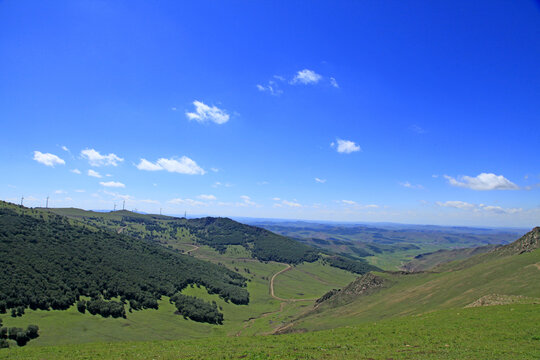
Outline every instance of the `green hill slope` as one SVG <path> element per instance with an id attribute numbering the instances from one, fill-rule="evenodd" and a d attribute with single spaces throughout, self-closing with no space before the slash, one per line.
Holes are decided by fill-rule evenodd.
<path id="1" fill-rule="evenodd" d="M 5 302 L 7 307 L 26 307 L 23 316 L 11 317 L 9 312 L 0 315 L 6 326 L 25 327 L 29 324 L 39 324 L 41 336 L 25 346 L 36 346 L 90 342 L 174 339 L 232 335 L 245 335 L 269 333 L 312 304 L 313 300 L 333 288 L 344 286 L 355 278 L 353 273 L 331 266 L 324 259 L 294 265 L 286 273 L 276 276 L 287 265 L 271 261 L 261 261 L 252 257 L 252 252 L 241 245 L 228 245 L 221 251 L 197 241 L 198 237 L 191 227 L 181 226 L 183 219 L 123 212 L 102 213 L 73 209 L 61 209 L 68 217 L 58 215 L 49 209 L 31 209 L 0 202 L 1 215 L 0 260 L 16 271 L 5 271 L 0 278 L 0 305 Z M 206 323 L 194 322 L 189 318 L 201 320 L 200 314 L 195 313 L 187 318 L 175 314 L 177 307 L 169 302 L 171 296 L 179 293 L 205 301 L 210 306 L 205 313 L 214 314 Z M 270 280 L 275 277 L 275 299 L 270 292 Z M 235 305 L 247 298 L 248 292 L 250 302 L 246 305 Z M 78 310 L 79 299 L 83 302 L 84 314 Z"/>
<path id="2" fill-rule="evenodd" d="M 426 314 L 387 320 L 355 326 L 323 331 L 275 336 L 233 337 L 223 337 L 199 340 L 109 343 L 11 349 L 0 351 L 0 359 L 36 359 L 47 360 L 78 359 L 267 359 L 435 359 L 476 359 L 483 360 L 500 359 L 531 360 L 540 358 L 540 305 L 509 305 L 437 311 Z"/>
<path id="3" fill-rule="evenodd" d="M 360 322 L 370 321 L 399 316 L 421 314 L 439 309 L 460 308 L 472 303 L 480 298 L 490 294 L 509 295 L 520 295 L 540 299 L 540 249 L 536 248 L 540 228 L 536 228 L 525 236 L 513 243 L 488 253 L 475 256 L 466 260 L 449 263 L 435 269 L 437 273 L 375 273 L 383 282 L 382 286 L 366 294 L 359 294 L 350 301 L 333 301 L 331 296 L 308 311 L 282 330 L 295 331 L 303 329 L 316 330 L 356 324 Z M 337 293 L 334 296 L 339 298 L 341 294 Z"/>
<path id="4" fill-rule="evenodd" d="M 410 272 L 426 271 L 442 264 L 454 261 L 467 259 L 473 256 L 491 251 L 498 247 L 498 245 L 487 245 L 485 246 L 471 248 L 449 249 L 443 249 L 433 252 L 418 255 L 414 257 L 414 259 L 402 266 L 403 270 Z"/>
<path id="5" fill-rule="evenodd" d="M 127 211 L 119 211 L 104 213 L 68 208 L 55 208 L 48 211 L 92 224 L 94 226 L 121 232 L 141 239 L 160 243 L 166 246 L 183 249 L 181 244 L 192 243 L 209 246 L 221 253 L 225 252 L 229 246 L 241 246 L 248 252 L 248 256 L 261 261 L 273 261 L 291 264 L 299 264 L 303 262 L 313 262 L 321 258 L 320 250 L 314 247 L 285 236 L 279 235 L 265 229 L 240 223 L 227 218 L 220 218 L 208 217 L 196 219 L 188 219 L 156 215 L 139 214 Z M 365 260 L 345 257 L 329 253 L 331 256 L 323 256 L 328 263 L 332 266 L 361 274 L 378 268 L 369 264 Z"/>
<path id="6" fill-rule="evenodd" d="M 160 296 L 172 296 L 190 284 L 205 286 L 209 291 L 237 304 L 248 304 L 249 296 L 245 288 L 246 278 L 222 266 L 211 264 L 132 237 L 96 229 L 81 224 L 69 222 L 67 218 L 55 215 L 45 217 L 41 211 L 18 212 L 11 208 L 0 208 L 0 261 L 9 271 L 0 272 L 0 312 L 15 307 L 38 309 L 67 309 L 83 296 L 89 297 L 100 304 L 89 302 L 88 309 L 92 312 L 92 305 L 101 306 L 95 312 L 102 313 L 106 307 L 120 307 L 119 312 L 110 311 L 110 315 L 125 316 L 122 303 L 102 301 L 119 297 L 124 302 L 129 302 L 131 309 L 156 308 Z"/>

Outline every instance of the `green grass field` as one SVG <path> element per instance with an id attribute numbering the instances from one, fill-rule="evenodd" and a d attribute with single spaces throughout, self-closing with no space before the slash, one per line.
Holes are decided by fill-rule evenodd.
<path id="1" fill-rule="evenodd" d="M 352 273 L 325 265 L 319 261 L 312 263 L 304 263 L 294 267 L 290 270 L 279 275 L 275 281 L 275 295 L 281 298 L 292 299 L 316 299 L 328 291 L 334 288 L 341 288 L 344 284 L 348 284 L 357 277 Z"/>
<path id="2" fill-rule="evenodd" d="M 265 359 L 273 358 L 286 359 L 483 359 L 540 359 L 540 305 L 505 305 L 462 309 L 450 309 L 413 316 L 368 323 L 358 326 L 315 332 L 274 336 L 232 337 L 220 337 L 198 340 L 101 343 L 45 347 L 12 348 L 0 351 L 0 358 L 7 359 L 136 359 Z"/>
<path id="3" fill-rule="evenodd" d="M 489 259 L 467 268 L 460 269 L 461 262 L 446 265 L 444 273 L 423 273 L 411 275 L 393 275 L 381 273 L 377 275 L 388 278 L 389 282 L 385 288 L 368 296 L 359 297 L 351 303 L 335 308 L 323 306 L 308 316 L 300 318 L 295 324 L 296 329 L 305 328 L 311 330 L 319 330 L 351 325 L 369 321 L 376 321 L 391 317 L 413 315 L 441 309 L 456 308 L 461 308 L 488 294 L 515 295 L 521 295 L 540 299 L 540 249 L 532 252 L 519 255 L 501 257 L 493 255 Z"/>

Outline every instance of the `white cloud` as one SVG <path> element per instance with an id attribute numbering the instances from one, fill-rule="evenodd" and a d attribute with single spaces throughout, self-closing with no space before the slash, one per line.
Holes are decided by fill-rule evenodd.
<path id="1" fill-rule="evenodd" d="M 66 194 L 67 192 L 63 190 L 55 190 L 55 192 L 53 193 L 58 194 Z"/>
<path id="2" fill-rule="evenodd" d="M 331 77 L 330 78 L 330 83 L 333 87 L 338 88 L 339 88 L 339 86 L 335 78 Z"/>
<path id="3" fill-rule="evenodd" d="M 321 179 L 316 177 L 315 180 L 317 183 L 326 183 L 327 180 L 325 179 Z"/>
<path id="4" fill-rule="evenodd" d="M 410 183 L 411 182 L 405 181 L 407 182 L 400 183 L 400 185 L 406 188 L 415 189 L 423 189 L 424 187 L 422 185 L 418 184 L 415 185 Z"/>
<path id="5" fill-rule="evenodd" d="M 139 164 L 135 166 L 140 170 L 151 171 L 156 171 L 163 170 L 163 168 L 159 165 L 157 163 L 155 164 L 145 159 L 141 159 Z"/>
<path id="6" fill-rule="evenodd" d="M 115 199 L 128 200 L 134 200 L 134 197 L 130 195 L 126 195 L 113 192 L 108 192 L 110 191 L 103 190 L 102 192 L 107 195 L 114 197 Z M 99 198 L 99 195 L 98 196 Z"/>
<path id="7" fill-rule="evenodd" d="M 49 153 L 42 153 L 39 151 L 34 151 L 34 155 L 33 160 L 34 160 L 38 162 L 47 166 L 53 167 L 56 165 L 64 165 L 65 161 L 56 155 Z"/>
<path id="8" fill-rule="evenodd" d="M 282 200 L 278 197 L 275 197 L 271 199 L 274 201 L 278 201 Z"/>
<path id="9" fill-rule="evenodd" d="M 520 187 L 513 183 L 501 175 L 496 175 L 492 173 L 482 173 L 475 177 L 463 176 L 457 179 L 444 174 L 444 179 L 448 180 L 449 184 L 453 186 L 462 187 L 480 191 L 495 190 L 516 190 Z"/>
<path id="10" fill-rule="evenodd" d="M 233 185 L 229 183 L 222 183 L 218 181 L 216 182 L 211 186 L 215 188 L 223 186 L 224 187 L 232 187 Z"/>
<path id="11" fill-rule="evenodd" d="M 360 146 L 355 143 L 355 142 L 348 140 L 337 139 L 337 152 L 349 154 L 353 152 L 361 151 L 361 150 Z M 333 141 L 330 145 L 332 148 L 336 145 Z"/>
<path id="12" fill-rule="evenodd" d="M 315 84 L 321 80 L 322 76 L 318 74 L 311 70 L 305 69 L 304 70 L 298 71 L 294 78 L 292 79 L 291 84 L 295 84 L 299 83 L 304 84 Z"/>
<path id="13" fill-rule="evenodd" d="M 82 189 L 78 189 L 76 190 L 75 191 L 75 192 L 79 193 L 83 193 L 86 191 Z"/>
<path id="14" fill-rule="evenodd" d="M 210 201 L 218 199 L 213 195 L 209 194 L 202 194 L 197 197 L 200 199 Z"/>
<path id="15" fill-rule="evenodd" d="M 267 85 L 263 85 L 259 84 L 256 85 L 257 89 L 262 92 L 267 92 L 272 95 L 277 96 L 281 95 L 283 92 L 279 87 L 278 83 L 272 80 L 270 80 Z"/>
<path id="16" fill-rule="evenodd" d="M 476 207 L 474 204 L 469 203 L 461 201 L 447 201 L 445 202 L 436 202 L 437 205 L 441 207 L 448 207 L 462 209 L 472 209 Z"/>
<path id="17" fill-rule="evenodd" d="M 379 205 L 373 204 L 371 204 L 363 205 L 351 200 L 341 200 L 337 202 L 340 203 L 343 205 L 357 209 L 372 209 L 379 208 Z"/>
<path id="18" fill-rule="evenodd" d="M 257 205 L 256 203 L 252 201 L 250 197 L 246 195 L 243 195 L 239 197 L 243 200 L 243 204 L 251 206 Z"/>
<path id="19" fill-rule="evenodd" d="M 213 172 L 219 172 L 219 169 L 217 168 L 211 168 L 209 169 Z"/>
<path id="20" fill-rule="evenodd" d="M 284 200 L 282 202 L 283 205 L 296 208 L 301 207 L 303 206 L 299 203 L 294 201 L 290 201 Z"/>
<path id="21" fill-rule="evenodd" d="M 69 171 L 73 172 L 71 173 L 79 174 L 80 176 L 81 172 L 79 169 L 73 169 Z"/>
<path id="22" fill-rule="evenodd" d="M 98 172 L 91 169 L 89 169 L 87 173 L 88 175 L 89 176 L 98 178 L 102 178 L 102 177 Z"/>
<path id="23" fill-rule="evenodd" d="M 124 184 L 120 182 L 111 181 L 107 182 L 100 182 L 100 185 L 107 187 L 125 188 L 125 184 Z"/>
<path id="24" fill-rule="evenodd" d="M 207 206 L 207 204 L 203 202 L 191 199 L 188 199 L 177 198 L 167 201 L 172 204 L 182 205 L 195 206 Z"/>
<path id="25" fill-rule="evenodd" d="M 524 210 L 521 208 L 504 208 L 500 206 L 489 205 L 481 204 L 474 204 L 461 201 L 447 201 L 445 202 L 436 202 L 435 204 L 442 207 L 446 207 L 455 208 L 463 210 L 471 210 L 478 213 L 483 211 L 498 214 L 514 214 L 522 212 Z"/>
<path id="26" fill-rule="evenodd" d="M 186 115 L 189 120 L 195 120 L 201 123 L 203 123 L 207 121 L 211 121 L 217 124 L 224 124 L 229 120 L 230 116 L 224 111 L 215 106 L 210 107 L 202 102 L 198 101 L 194 101 L 193 104 L 195 107 L 195 112 L 186 112 Z"/>
<path id="27" fill-rule="evenodd" d="M 61 149 L 67 152 L 71 152 L 70 151 L 66 146 L 62 146 Z"/>
<path id="28" fill-rule="evenodd" d="M 151 171 L 157 171 L 164 170 L 169 172 L 185 174 L 192 175 L 204 175 L 206 172 L 194 161 L 186 156 L 182 156 L 179 160 L 173 158 L 169 159 L 163 158 L 158 159 L 156 163 L 153 163 L 145 159 L 141 159 L 139 164 L 135 166 L 140 170 Z"/>
<path id="29" fill-rule="evenodd" d="M 125 161 L 124 159 L 117 156 L 116 154 L 112 153 L 105 155 L 100 154 L 99 152 L 93 149 L 86 149 L 81 151 L 81 156 L 88 160 L 90 165 L 95 167 L 104 166 L 117 166 L 119 162 Z"/>

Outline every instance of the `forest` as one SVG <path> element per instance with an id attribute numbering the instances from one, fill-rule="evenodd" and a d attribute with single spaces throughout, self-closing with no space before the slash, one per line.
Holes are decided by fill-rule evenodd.
<path id="1" fill-rule="evenodd" d="M 235 304 L 249 304 L 249 295 L 246 287 L 246 278 L 224 267 L 181 254 L 156 244 L 101 229 L 96 229 L 53 214 L 45 216 L 40 211 L 32 212 L 32 216 L 18 213 L 10 208 L 1 208 L 0 213 L 0 261 L 6 270 L 0 273 L 0 314 L 10 309 L 14 316 L 22 315 L 25 308 L 36 309 L 66 309 L 78 302 L 79 311 L 86 310 L 92 314 L 100 314 L 104 316 L 126 316 L 123 306 L 129 304 L 130 311 L 148 308 L 157 308 L 157 300 L 164 296 L 172 296 L 191 284 L 203 286 L 212 294 L 217 294 L 222 298 Z M 92 299 L 83 304 L 81 296 Z"/>

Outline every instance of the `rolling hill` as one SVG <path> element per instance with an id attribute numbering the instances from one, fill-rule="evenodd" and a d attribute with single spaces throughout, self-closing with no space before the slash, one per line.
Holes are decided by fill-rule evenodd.
<path id="1" fill-rule="evenodd" d="M 338 291 L 331 294 L 289 324 L 281 328 L 280 331 L 298 331 L 326 329 L 395 317 L 423 314 L 432 311 L 454 308 L 462 308 L 485 296 L 493 294 L 504 296 L 522 296 L 530 298 L 540 298 L 540 251 L 539 246 L 540 228 L 536 228 L 511 244 L 499 247 L 489 252 L 474 256 L 467 259 L 443 264 L 429 272 L 410 273 L 406 272 L 376 272 L 364 276 L 364 280 L 375 275 L 377 286 L 369 285 L 355 287 L 359 290 L 352 296 L 348 291 Z M 355 282 L 363 282 L 362 278 Z"/>

